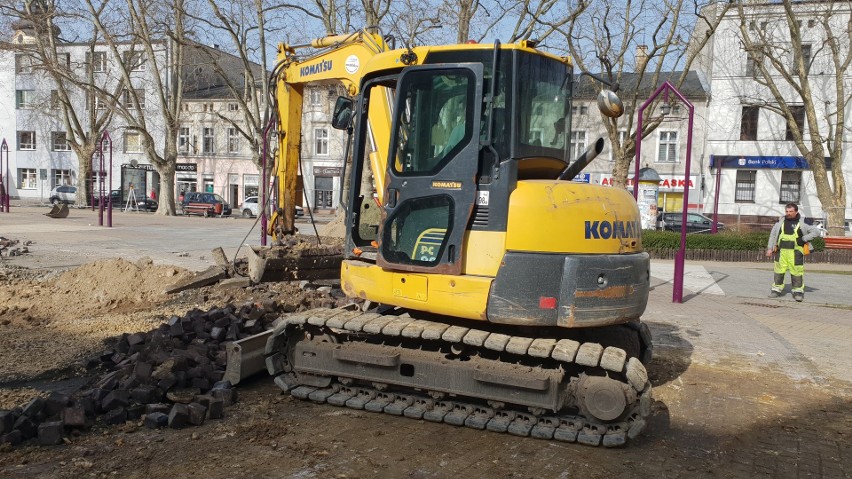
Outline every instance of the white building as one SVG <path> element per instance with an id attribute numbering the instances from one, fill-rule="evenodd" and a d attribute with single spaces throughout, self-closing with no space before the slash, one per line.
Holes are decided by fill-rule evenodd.
<path id="1" fill-rule="evenodd" d="M 708 121 L 707 104 L 708 97 L 706 81 L 700 73 L 690 71 L 678 90 L 694 107 L 693 119 L 694 125 L 689 178 L 686 182 L 686 166 L 689 114 L 688 107 L 673 96 L 668 97 L 669 110 L 666 115 L 658 114 L 663 120 L 655 130 L 642 140 L 640 166 L 653 168 L 661 177 L 658 206 L 669 211 L 681 210 L 685 188 L 688 187 L 688 200 L 690 209 L 701 210 L 705 208 L 704 204 L 706 179 L 702 173 L 706 168 L 708 158 L 705 149 L 705 126 Z M 604 150 L 583 172 L 577 180 L 610 186 L 615 158 L 596 101 L 597 85 L 591 86 L 592 81 L 584 76 L 580 87 L 576 89 L 576 97 L 573 108 L 571 134 L 573 159 L 578 156 L 599 137 L 603 135 L 605 142 Z M 638 88 L 636 109 L 655 92 L 658 85 L 651 85 L 650 76 L 645 77 L 639 86 L 636 74 L 623 74 L 619 94 L 623 99 L 632 97 Z M 660 84 L 667 79 L 673 83 L 681 76 L 681 72 L 661 74 Z M 619 133 L 623 139 L 627 136 L 626 126 Z M 628 176 L 631 181 L 635 171 L 632 166 Z M 618 123 L 626 125 L 626 121 L 622 118 Z M 633 130 L 637 127 L 634 117 Z"/>
<path id="2" fill-rule="evenodd" d="M 824 218 L 825 213 L 817 197 L 814 176 L 792 139 L 785 118 L 771 108 L 777 104 L 768 88 L 755 81 L 756 60 L 747 54 L 740 27 L 741 21 L 736 7 L 732 7 L 696 62 L 710 81 L 711 96 L 708 107 L 707 138 L 706 148 L 709 160 L 705 164 L 705 175 L 719 174 L 718 209 L 722 221 L 749 226 L 773 222 L 782 215 L 787 202 L 797 202 L 804 217 Z M 833 117 L 837 102 L 834 85 L 836 77 L 822 23 L 828 10 L 834 9 L 828 20 L 835 35 L 839 37 L 843 56 L 849 54 L 850 43 L 846 35 L 850 12 L 848 2 L 794 2 L 801 36 L 802 56 L 809 69 L 808 80 L 814 93 L 816 115 L 822 135 L 828 134 L 829 125 L 825 120 L 826 116 Z M 749 37 L 769 44 L 778 59 L 792 69 L 794 60 L 789 29 L 782 5 L 778 3 L 747 4 L 744 27 Z M 800 125 L 804 126 L 804 111 L 802 97 L 774 71 L 784 100 L 796 110 Z M 843 174 L 847 185 L 852 179 L 852 144 L 848 132 L 844 137 L 844 157 L 830 160 L 843 162 Z M 712 204 L 716 195 L 715 178 L 707 182 L 707 203 Z M 852 92 L 852 72 L 846 72 L 842 77 L 847 93 Z M 845 218 L 852 218 L 850 196 L 846 199 Z M 805 128 L 805 142 L 810 141 L 811 133 Z M 847 103 L 845 110 L 847 119 L 852 112 Z M 767 57 L 763 62 L 774 72 Z M 715 5 L 704 11 L 710 14 Z"/>
<path id="3" fill-rule="evenodd" d="M 305 195 L 300 192 L 296 202 L 306 207 L 310 207 L 320 214 L 334 212 L 339 206 L 341 178 L 343 171 L 343 159 L 346 142 L 346 132 L 331 128 L 331 118 L 336 99 L 344 92 L 337 81 L 311 83 L 305 87 L 304 94 L 302 124 L 302 147 L 301 151 L 302 167 L 302 176 L 299 184 L 304 186 Z M 306 197 L 308 203 L 302 203 Z"/>
<path id="4" fill-rule="evenodd" d="M 57 185 L 77 185 L 87 179 L 79 177 L 78 159 L 68 144 L 69 134 L 63 122 L 56 84 L 28 53 L 5 50 L 0 52 L 0 131 L 9 146 L 10 180 L 10 196 L 24 200 L 45 201 L 50 190 Z M 163 121 L 156 113 L 154 84 L 145 54 L 139 51 L 131 53 L 130 45 L 119 45 L 120 59 L 113 58 L 106 45 L 93 45 L 86 43 L 63 43 L 58 46 L 59 57 L 73 74 L 83 76 L 91 71 L 98 85 L 108 88 L 119 84 L 118 61 L 132 62 L 131 83 L 139 98 L 139 108 L 144 109 L 149 130 L 156 136 L 158 132 L 164 132 Z M 107 129 L 112 139 L 113 179 L 111 189 L 123 189 L 126 194 L 129 183 L 133 182 L 138 194 L 146 194 L 151 187 L 159 188 L 158 177 L 142 152 L 140 134 L 127 129 L 119 115 L 114 115 Z M 90 103 L 81 89 L 69 88 L 69 100 L 73 109 L 84 123 L 83 128 L 88 128 L 91 114 L 96 117 L 106 114 L 107 105 L 102 98 Z M 13 42 L 22 45 L 32 42 L 32 26 L 26 22 L 16 22 Z M 130 106 L 132 102 L 128 91 L 116 92 L 118 100 Z M 165 55 L 162 45 L 155 45 L 155 55 Z M 97 160 L 92 168 L 98 170 Z"/>

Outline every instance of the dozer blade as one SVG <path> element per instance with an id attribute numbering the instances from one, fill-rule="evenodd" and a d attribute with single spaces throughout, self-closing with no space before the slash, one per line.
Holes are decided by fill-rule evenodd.
<path id="1" fill-rule="evenodd" d="M 266 367 L 264 354 L 267 341 L 272 334 L 272 330 L 268 330 L 263 332 L 228 344 L 226 351 L 227 355 L 227 362 L 226 371 L 223 379 L 230 381 L 232 385 L 236 385 L 242 380 L 255 374 L 262 372 L 266 373 Z"/>
<path id="2" fill-rule="evenodd" d="M 248 253 L 248 265 L 249 277 L 253 283 L 277 281 L 335 279 L 340 277 L 340 269 L 343 258 L 342 248 L 338 246 L 317 246 L 301 243 L 290 246 L 276 246 L 266 247 L 250 246 Z"/>

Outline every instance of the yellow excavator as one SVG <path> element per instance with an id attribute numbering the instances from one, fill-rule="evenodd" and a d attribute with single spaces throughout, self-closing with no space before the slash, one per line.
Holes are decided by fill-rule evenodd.
<path id="1" fill-rule="evenodd" d="M 345 240 L 339 276 L 343 292 L 364 302 L 349 308 L 311 310 L 281 318 L 265 344 L 265 364 L 276 383 L 295 398 L 518 435 L 604 446 L 621 446 L 640 432 L 651 409 L 651 388 L 644 365 L 651 359 L 652 344 L 647 326 L 640 322 L 649 294 L 649 255 L 642 250 L 640 218 L 635 201 L 625 190 L 571 181 L 604 146 L 601 138 L 577 158 L 572 158 L 570 141 L 572 95 L 576 80 L 570 59 L 536 50 L 534 42 L 457 45 L 391 49 L 381 35 L 368 31 L 316 40 L 310 46 L 326 50 L 301 59 L 293 46 L 281 45 L 277 72 L 278 148 L 276 173 L 278 213 L 269 228 L 279 240 L 295 230 L 293 213 L 301 138 L 301 101 L 305 83 L 332 78 L 341 80 L 350 94 L 337 100 L 331 126 L 350 130 L 352 171 L 346 204 Z M 623 110 L 615 93 L 604 89 L 597 102 L 603 114 L 616 117 Z"/>

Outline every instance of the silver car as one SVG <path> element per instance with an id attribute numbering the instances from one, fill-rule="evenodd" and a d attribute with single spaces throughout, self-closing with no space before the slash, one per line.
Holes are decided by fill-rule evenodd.
<path id="1" fill-rule="evenodd" d="M 55 187 L 50 191 L 49 198 L 49 202 L 54 205 L 62 203 L 68 204 L 72 204 L 76 202 L 76 198 L 77 186 L 61 185 Z"/>
<path id="2" fill-rule="evenodd" d="M 258 216 L 258 204 L 259 200 L 257 196 L 251 196 L 246 198 L 240 208 L 242 216 L 247 218 L 254 217 Z M 297 205 L 295 208 L 295 216 L 300 217 L 304 215 L 303 207 Z"/>

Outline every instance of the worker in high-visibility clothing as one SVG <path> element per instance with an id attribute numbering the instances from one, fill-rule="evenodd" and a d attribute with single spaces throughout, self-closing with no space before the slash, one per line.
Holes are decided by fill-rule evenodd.
<path id="1" fill-rule="evenodd" d="M 804 298 L 804 245 L 819 235 L 819 229 L 805 223 L 798 212 L 798 206 L 794 203 L 788 203 L 785 207 L 785 215 L 772 228 L 768 242 L 766 255 L 771 258 L 774 254 L 774 277 L 769 298 L 779 298 L 783 294 L 786 272 L 790 272 L 792 297 L 800 303 Z"/>

